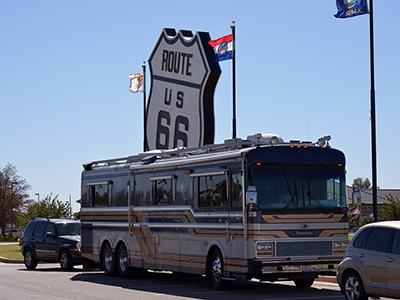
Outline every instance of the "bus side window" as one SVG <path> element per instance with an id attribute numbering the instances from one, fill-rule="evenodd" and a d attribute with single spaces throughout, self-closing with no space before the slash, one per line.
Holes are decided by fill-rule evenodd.
<path id="1" fill-rule="evenodd" d="M 98 206 L 106 206 L 108 205 L 109 195 L 109 189 L 108 184 L 98 184 L 96 185 L 89 185 L 88 187 L 89 191 L 89 195 L 90 201 L 93 207 Z"/>
<path id="2" fill-rule="evenodd" d="M 127 188 L 127 182 L 125 182 L 123 177 L 120 177 L 115 180 L 112 185 L 112 206 L 126 206 L 128 205 Z"/>
<path id="3" fill-rule="evenodd" d="M 152 198 L 154 205 L 171 205 L 173 201 L 172 180 L 172 178 L 157 178 L 159 179 L 155 179 L 151 180 L 152 194 Z"/>
<path id="4" fill-rule="evenodd" d="M 236 208 L 238 208 L 242 207 L 243 190 L 242 185 L 242 178 L 241 173 L 232 173 L 231 176 L 231 207 Z"/>
<path id="5" fill-rule="evenodd" d="M 194 178 L 194 185 L 193 183 L 194 195 L 198 201 L 198 208 L 221 208 L 227 206 L 227 186 L 226 175 L 224 174 L 222 175 L 215 175 L 199 176 Z"/>

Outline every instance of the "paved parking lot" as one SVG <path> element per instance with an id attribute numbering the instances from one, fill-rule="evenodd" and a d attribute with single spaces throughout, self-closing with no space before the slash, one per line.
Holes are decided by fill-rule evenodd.
<path id="1" fill-rule="evenodd" d="M 279 300 L 291 299 L 296 300 L 316 300 L 320 299 L 335 300 L 344 300 L 336 284 L 316 282 L 311 289 L 298 289 L 291 282 L 267 283 L 250 282 L 235 284 L 227 291 L 216 291 L 210 287 L 203 277 L 195 276 L 176 276 L 164 273 L 150 273 L 140 278 L 132 278 L 106 277 L 101 271 L 83 271 L 80 267 L 71 272 L 60 272 L 58 264 L 45 264 L 39 265 L 37 271 L 29 271 L 19 264 L 0 264 L 0 295 L 1 300 L 18 299 L 132 299 L 138 300 L 155 299 L 226 299 L 233 300 L 237 299 L 244 300 L 258 299 Z"/>

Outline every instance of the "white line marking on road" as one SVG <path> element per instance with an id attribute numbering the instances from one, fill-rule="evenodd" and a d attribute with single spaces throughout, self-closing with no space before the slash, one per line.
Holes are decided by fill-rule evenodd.
<path id="1" fill-rule="evenodd" d="M 287 298 L 289 297 L 281 298 L 265 298 L 261 300 L 289 300 L 287 299 L 294 300 L 305 300 L 316 299 L 320 300 L 321 298 L 321 296 L 320 296 L 312 297 L 309 296 L 305 297 L 293 297 Z M 322 296 L 325 299 L 337 299 L 342 297 L 340 295 L 336 295 L 334 296 Z"/>

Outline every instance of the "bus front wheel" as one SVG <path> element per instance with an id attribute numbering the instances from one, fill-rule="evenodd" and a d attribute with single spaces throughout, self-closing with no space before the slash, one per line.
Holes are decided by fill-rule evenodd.
<path id="1" fill-rule="evenodd" d="M 301 279 L 295 279 L 293 280 L 296 286 L 296 287 L 303 288 L 308 288 L 312 286 L 314 282 L 315 279 L 313 278 L 303 278 Z"/>
<path id="2" fill-rule="evenodd" d="M 224 263 L 223 258 L 221 253 L 218 249 L 214 249 L 212 253 L 210 258 L 208 262 L 208 276 L 212 284 L 217 290 L 221 290 L 225 289 L 227 285 L 226 280 L 223 279 L 224 269 Z"/>

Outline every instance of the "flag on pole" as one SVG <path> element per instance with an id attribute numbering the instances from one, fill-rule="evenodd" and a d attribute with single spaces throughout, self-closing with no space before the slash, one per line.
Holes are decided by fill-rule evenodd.
<path id="1" fill-rule="evenodd" d="M 233 58 L 233 38 L 232 34 L 230 34 L 215 40 L 211 40 L 208 44 L 214 48 L 214 49 L 216 60 L 219 61 L 231 59 Z"/>
<path id="2" fill-rule="evenodd" d="M 367 0 L 337 0 L 336 3 L 338 10 L 337 14 L 335 14 L 336 19 L 337 18 L 346 18 L 369 13 L 367 2 Z"/>
<path id="3" fill-rule="evenodd" d="M 133 93 L 142 92 L 143 94 L 144 90 L 144 77 L 143 73 L 138 73 L 136 74 L 131 74 L 129 75 L 130 81 L 129 91 Z"/>

